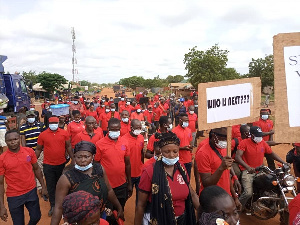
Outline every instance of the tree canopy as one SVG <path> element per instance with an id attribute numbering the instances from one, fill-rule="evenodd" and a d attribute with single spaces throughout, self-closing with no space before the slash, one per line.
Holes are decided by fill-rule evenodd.
<path id="1" fill-rule="evenodd" d="M 186 76 L 194 87 L 197 88 L 199 82 L 200 83 L 211 82 L 225 80 L 236 79 L 240 78 L 239 73 L 233 68 L 227 68 L 228 56 L 229 51 L 220 49 L 220 47 L 216 44 L 209 49 L 204 51 L 197 50 L 197 46 L 191 48 L 189 52 L 184 55 L 184 60 L 185 68 L 187 72 Z"/>
<path id="2" fill-rule="evenodd" d="M 51 93 L 55 92 L 54 91 L 62 86 L 62 84 L 66 84 L 67 82 L 67 80 L 61 75 L 54 73 L 49 73 L 44 71 L 38 75 L 37 76 L 37 82 L 42 84 L 40 85 L 47 91 Z"/>
<path id="3" fill-rule="evenodd" d="M 25 80 L 28 81 L 32 82 L 33 85 L 37 83 L 37 75 L 35 71 L 30 70 L 29 72 L 25 72 L 24 70 L 22 74 Z"/>

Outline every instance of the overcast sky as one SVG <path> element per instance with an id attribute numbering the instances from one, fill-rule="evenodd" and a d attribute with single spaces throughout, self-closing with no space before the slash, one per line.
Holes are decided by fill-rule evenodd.
<path id="1" fill-rule="evenodd" d="M 273 52 L 272 46 L 273 36 L 279 33 L 298 32 L 300 28 L 300 18 L 299 14 L 300 0 L 271 1 L 267 0 L 211 1 L 190 0 L 83 0 L 0 0 L 0 55 L 8 55 L 8 60 L 4 63 L 5 71 L 12 73 L 33 70 L 38 73 L 42 71 L 61 74 L 72 81 L 72 46 L 71 27 L 75 28 L 76 38 L 75 42 L 78 73 L 74 80 L 86 80 L 99 83 L 117 82 L 122 78 L 138 75 L 150 78 L 159 75 L 164 78 L 168 75 L 185 75 L 186 71 L 183 62 L 184 55 L 191 48 L 197 45 L 199 50 L 204 50 L 209 48 L 217 42 L 222 49 L 230 50 L 228 67 L 233 67 L 243 74 L 248 72 L 248 65 L 252 58 L 262 57 Z"/>

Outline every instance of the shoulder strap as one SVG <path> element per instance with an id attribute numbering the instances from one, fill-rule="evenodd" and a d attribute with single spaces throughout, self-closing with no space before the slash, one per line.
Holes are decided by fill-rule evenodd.
<path id="1" fill-rule="evenodd" d="M 234 138 L 235 144 L 235 146 L 232 152 L 231 151 L 231 155 L 235 154 L 237 150 L 238 144 L 239 146 L 239 142 L 238 138 Z"/>
<path id="2" fill-rule="evenodd" d="M 217 149 L 212 145 L 211 145 L 210 141 L 209 144 L 212 149 L 222 161 L 223 157 Z"/>

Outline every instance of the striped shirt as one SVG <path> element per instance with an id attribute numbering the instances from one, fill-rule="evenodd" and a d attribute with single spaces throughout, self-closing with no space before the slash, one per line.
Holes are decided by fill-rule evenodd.
<path id="1" fill-rule="evenodd" d="M 4 116 L 0 115 L 0 129 L 5 129 L 6 131 L 6 127 L 5 123 L 7 120 L 8 119 Z"/>
<path id="2" fill-rule="evenodd" d="M 37 141 L 40 134 L 40 133 L 44 131 L 45 127 L 42 123 L 36 122 L 31 126 L 27 123 L 22 126 L 21 125 L 20 131 L 20 135 L 25 135 L 26 148 L 27 147 L 29 147 L 35 149 L 37 145 Z M 42 126 L 44 127 L 41 127 Z"/>

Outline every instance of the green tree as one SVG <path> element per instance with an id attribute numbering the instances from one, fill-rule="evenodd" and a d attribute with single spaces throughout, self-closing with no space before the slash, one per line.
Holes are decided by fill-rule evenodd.
<path id="1" fill-rule="evenodd" d="M 58 89 L 62 87 L 62 84 L 66 84 L 67 82 L 67 80 L 61 75 L 54 73 L 49 73 L 44 71 L 38 75 L 37 76 L 37 82 L 42 84 L 40 85 L 47 91 L 52 94 L 54 91 L 54 90 Z"/>
<path id="2" fill-rule="evenodd" d="M 184 80 L 184 76 L 180 75 L 176 75 L 174 76 L 170 75 L 166 78 L 166 82 L 169 83 L 179 83 L 183 81 Z"/>
<path id="3" fill-rule="evenodd" d="M 135 89 L 137 87 L 143 87 L 145 79 L 143 77 L 139 76 L 131 76 L 133 77 L 124 78 L 119 81 L 119 84 L 122 85 L 126 86 L 127 87 Z"/>
<path id="4" fill-rule="evenodd" d="M 86 86 L 91 87 L 91 82 L 84 80 L 80 81 L 79 82 L 80 86 Z"/>
<path id="5" fill-rule="evenodd" d="M 252 60 L 249 64 L 249 72 L 248 77 L 261 77 L 262 89 L 267 86 L 274 86 L 274 65 L 273 56 L 271 53 L 270 55 L 266 55 L 265 58 L 252 59 Z"/>
<path id="6" fill-rule="evenodd" d="M 33 85 L 37 83 L 37 75 L 35 71 L 30 70 L 29 72 L 25 72 L 24 70 L 22 74 L 25 80 L 28 81 L 32 82 Z"/>
<path id="7" fill-rule="evenodd" d="M 239 74 L 235 69 L 231 68 L 227 68 L 228 56 L 229 51 L 220 49 L 220 47 L 216 44 L 209 49 L 204 51 L 197 50 L 197 46 L 191 48 L 189 53 L 185 54 L 183 62 L 184 62 L 187 72 L 186 76 L 196 89 L 199 83 L 211 82 L 231 79 L 235 79 L 239 78 Z"/>

